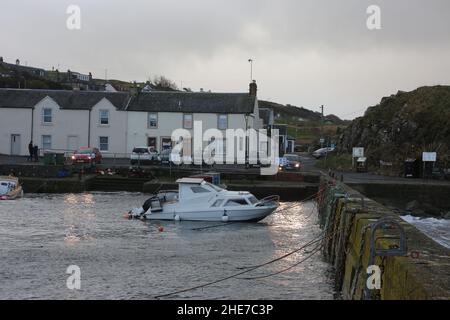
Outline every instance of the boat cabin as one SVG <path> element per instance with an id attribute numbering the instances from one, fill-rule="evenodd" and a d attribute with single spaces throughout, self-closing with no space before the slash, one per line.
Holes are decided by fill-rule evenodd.
<path id="1" fill-rule="evenodd" d="M 179 201 L 182 202 L 186 200 L 191 200 L 195 198 L 199 198 L 204 197 L 207 195 L 211 195 L 225 190 L 210 183 L 205 181 L 201 178 L 183 178 L 177 180 L 179 187 Z"/>
<path id="2" fill-rule="evenodd" d="M 13 177 L 0 177 L 0 195 L 5 195 L 17 188 L 18 182 L 17 178 Z"/>
<path id="3" fill-rule="evenodd" d="M 253 205 L 259 202 L 251 193 L 245 191 L 237 192 L 229 191 L 208 182 L 207 182 L 200 178 L 183 178 L 176 181 L 179 185 L 179 191 L 178 200 L 180 203 L 190 201 L 204 199 L 201 201 L 206 201 L 213 207 L 222 207 L 248 205 Z"/>

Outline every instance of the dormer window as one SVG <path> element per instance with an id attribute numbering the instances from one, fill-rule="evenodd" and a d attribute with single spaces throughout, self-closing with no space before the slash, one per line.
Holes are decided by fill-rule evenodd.
<path id="1" fill-rule="evenodd" d="M 50 108 L 43 108 L 42 111 L 42 122 L 45 124 L 51 124 L 52 122 L 52 109 Z"/>
<path id="2" fill-rule="evenodd" d="M 109 125 L 109 110 L 100 110 L 99 115 L 100 121 L 100 125 Z"/>

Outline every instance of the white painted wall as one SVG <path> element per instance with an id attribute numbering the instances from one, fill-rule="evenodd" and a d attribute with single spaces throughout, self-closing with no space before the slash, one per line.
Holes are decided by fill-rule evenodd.
<path id="1" fill-rule="evenodd" d="M 132 152 L 134 147 L 143 146 L 147 146 L 147 137 L 153 137 L 157 138 L 157 149 L 161 152 L 161 137 L 171 137 L 172 133 L 175 129 L 183 128 L 183 113 L 171 112 L 158 112 L 158 128 L 154 129 L 151 129 L 147 127 L 148 112 L 128 112 L 128 128 L 127 151 L 128 153 Z M 193 113 L 193 121 L 202 121 L 202 126 L 203 132 L 208 129 L 217 128 L 218 122 L 218 114 L 214 113 Z M 245 130 L 246 126 L 245 114 L 228 114 L 228 129 L 238 129 L 240 128 Z M 252 117 L 248 117 L 248 128 L 252 127 L 254 123 L 254 119 Z"/>
<path id="2" fill-rule="evenodd" d="M 9 155 L 11 152 L 11 134 L 20 134 L 21 145 L 20 146 L 20 155 L 28 155 L 28 145 L 31 139 L 31 109 L 7 108 L 0 108 L 0 154 L 4 154 Z"/>
<path id="3" fill-rule="evenodd" d="M 107 157 L 108 153 L 123 154 L 127 152 L 126 148 L 127 144 L 126 141 L 127 112 L 122 111 L 118 111 L 114 105 L 104 98 L 92 108 L 91 115 L 91 147 L 95 147 L 99 148 L 99 136 L 105 136 L 109 138 L 109 150 L 105 151 L 101 150 L 102 154 Z M 109 110 L 109 125 L 100 125 L 100 110 Z"/>
<path id="4" fill-rule="evenodd" d="M 59 106 L 53 99 L 46 97 L 35 106 L 34 113 L 34 119 L 33 134 L 35 142 L 40 149 L 43 148 L 42 141 L 42 135 L 50 135 L 52 141 L 51 150 L 67 150 L 69 146 L 68 143 L 69 136 L 74 136 L 78 137 L 78 141 L 79 147 L 87 145 L 88 137 L 88 110 L 62 110 Z M 44 108 L 52 108 L 52 124 L 44 124 L 42 115 Z"/>

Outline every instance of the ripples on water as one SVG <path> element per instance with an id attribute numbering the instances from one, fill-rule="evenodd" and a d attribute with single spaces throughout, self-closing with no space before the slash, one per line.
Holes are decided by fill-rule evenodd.
<path id="1" fill-rule="evenodd" d="M 278 257 L 317 237 L 320 233 L 317 223 L 317 215 L 312 202 L 275 214 L 256 224 L 241 223 L 197 231 L 191 229 L 215 224 L 200 222 L 145 222 L 122 219 L 123 213 L 142 204 L 148 196 L 138 193 L 86 193 L 59 195 L 30 195 L 20 200 L 0 202 L 0 299 L 151 299 L 157 295 L 175 291 L 218 279 L 240 271 L 239 267 L 256 265 Z M 212 286 L 170 297 L 182 299 L 333 299 L 333 294 L 330 266 L 322 260 L 321 254 L 316 254 L 313 258 L 283 274 L 259 280 L 244 280 L 232 279 Z M 300 260 L 305 253 L 291 256 L 287 259 L 253 272 L 249 275 L 262 275 L 280 270 Z M 81 269 L 81 290 L 69 290 L 66 286 L 67 277 L 66 270 L 69 265 L 78 265 Z M 164 229 L 163 233 L 158 231 L 160 224 Z"/>
<path id="2" fill-rule="evenodd" d="M 410 215 L 400 217 L 404 220 L 408 222 L 413 225 L 421 231 L 426 235 L 440 244 L 445 247 L 450 248 L 450 220 L 446 219 L 426 218 L 414 217 Z"/>

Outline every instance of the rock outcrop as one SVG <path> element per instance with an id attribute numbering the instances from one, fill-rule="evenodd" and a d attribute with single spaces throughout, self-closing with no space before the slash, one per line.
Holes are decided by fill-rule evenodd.
<path id="1" fill-rule="evenodd" d="M 407 158 L 416 158 L 421 159 L 421 154 L 425 151 L 429 152 L 434 151 L 438 152 L 438 161 L 445 167 L 450 167 L 450 86 L 435 86 L 431 87 L 422 87 L 410 92 L 399 92 L 389 97 L 384 97 L 377 106 L 369 107 L 363 117 L 355 119 L 340 137 L 338 146 L 341 152 L 351 152 L 353 147 L 365 147 L 366 154 L 372 164 L 377 164 L 381 161 L 392 162 L 399 165 Z"/>

